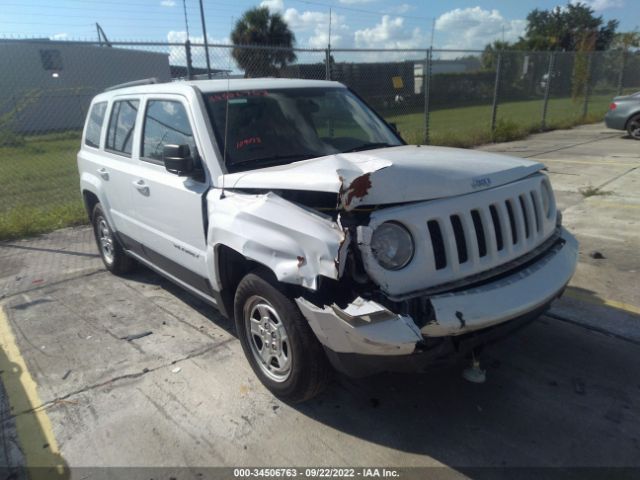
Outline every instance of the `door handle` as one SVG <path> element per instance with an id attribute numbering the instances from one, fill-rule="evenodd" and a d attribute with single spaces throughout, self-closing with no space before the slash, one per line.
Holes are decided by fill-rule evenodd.
<path id="1" fill-rule="evenodd" d="M 151 193 L 150 192 L 149 188 L 142 179 L 135 181 L 134 180 L 133 184 L 138 191 L 142 194 L 146 196 L 147 196 Z"/>
<path id="2" fill-rule="evenodd" d="M 98 170 L 97 168 L 97 173 L 105 180 L 109 180 L 109 175 L 108 171 L 104 168 L 99 168 Z"/>

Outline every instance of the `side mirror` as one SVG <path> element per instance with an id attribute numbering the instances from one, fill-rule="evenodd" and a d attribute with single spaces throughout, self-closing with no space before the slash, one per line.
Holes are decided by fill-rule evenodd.
<path id="1" fill-rule="evenodd" d="M 185 144 L 181 145 L 167 144 L 163 148 L 163 160 L 166 170 L 174 174 L 181 176 L 188 176 L 194 171 L 194 163 L 189 146 Z"/>

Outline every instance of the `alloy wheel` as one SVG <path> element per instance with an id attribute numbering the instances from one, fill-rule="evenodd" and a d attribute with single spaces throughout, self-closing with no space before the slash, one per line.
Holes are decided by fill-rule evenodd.
<path id="1" fill-rule="evenodd" d="M 289 339 L 286 329 L 278 313 L 267 300 L 259 296 L 251 296 L 245 304 L 244 311 L 244 318 L 245 330 L 253 356 L 261 370 L 267 377 L 276 382 L 285 382 L 290 375 L 292 363 Z"/>

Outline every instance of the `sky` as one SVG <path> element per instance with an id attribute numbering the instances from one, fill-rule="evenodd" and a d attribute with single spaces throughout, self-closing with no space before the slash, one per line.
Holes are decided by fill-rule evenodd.
<path id="1" fill-rule="evenodd" d="M 282 14 L 296 35 L 298 47 L 325 48 L 329 40 L 329 12 L 331 8 L 331 45 L 336 48 L 428 48 L 433 40 L 433 48 L 460 49 L 481 49 L 488 43 L 496 39 L 514 40 L 524 33 L 526 14 L 534 8 L 549 9 L 563 3 L 556 0 L 461 0 L 455 1 L 415 0 L 203 0 L 208 37 L 211 42 L 227 43 L 233 23 L 249 8 L 260 4 Z M 99 22 L 110 40 L 167 41 L 182 41 L 186 40 L 185 7 L 190 37 L 195 42 L 203 40 L 198 0 L 0 0 L 0 36 L 27 37 L 46 37 L 54 39 L 97 40 L 95 23 Z M 620 19 L 620 32 L 640 28 L 640 0 L 585 0 L 604 19 Z"/>

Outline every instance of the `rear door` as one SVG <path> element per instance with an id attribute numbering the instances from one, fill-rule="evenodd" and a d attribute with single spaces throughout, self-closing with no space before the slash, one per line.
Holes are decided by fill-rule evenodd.
<path id="1" fill-rule="evenodd" d="M 136 97 L 120 97 L 110 103 L 107 116 L 108 120 L 103 149 L 99 154 L 99 161 L 95 165 L 95 173 L 100 177 L 105 196 L 105 206 L 109 211 L 111 219 L 113 223 L 112 227 L 120 233 L 129 234 L 134 230 L 134 211 L 131 192 L 129 186 L 132 180 L 131 171 L 134 164 L 133 146 L 136 130 L 140 99 Z"/>
<path id="2" fill-rule="evenodd" d="M 167 144 L 187 144 L 195 157 L 203 150 L 198 147 L 193 127 L 193 115 L 183 96 L 167 95 L 149 96 L 144 100 L 139 148 L 139 158 L 135 165 L 133 178 L 130 186 L 136 211 L 136 226 L 135 239 L 142 244 L 143 253 L 146 258 L 162 269 L 201 291 L 208 291 L 207 272 L 205 260 L 206 236 L 206 221 L 204 195 L 209 188 L 209 183 L 203 178 L 180 177 L 167 171 L 162 161 L 163 146 Z"/>

